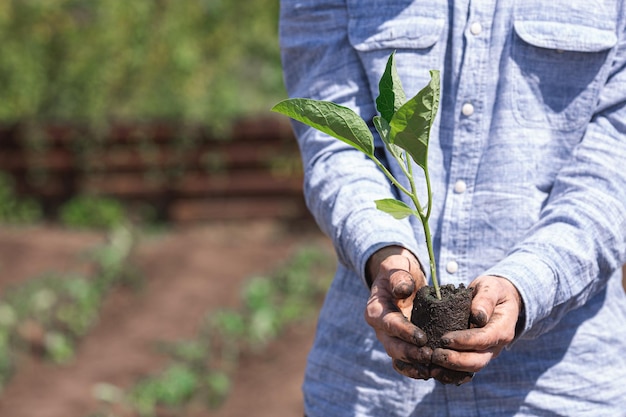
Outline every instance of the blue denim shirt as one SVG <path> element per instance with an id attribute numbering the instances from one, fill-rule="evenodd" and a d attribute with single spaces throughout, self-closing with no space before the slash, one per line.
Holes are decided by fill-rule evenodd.
<path id="1" fill-rule="evenodd" d="M 286 83 L 290 96 L 329 100 L 352 108 L 369 121 L 376 114 L 374 101 L 387 58 L 395 49 L 398 72 L 409 98 L 428 83 L 430 68 L 442 71 L 442 102 L 431 138 L 429 165 L 434 195 L 431 221 L 439 276 L 443 283 L 468 284 L 481 273 L 502 276 L 516 284 L 526 306 L 521 332 L 514 343 L 467 384 L 458 387 L 406 378 L 395 372 L 383 348 L 362 317 L 369 291 L 363 281 L 365 261 L 379 248 L 396 243 L 410 249 L 425 262 L 427 255 L 420 223 L 412 220 L 399 221 L 375 209 L 373 200 L 399 196 L 369 159 L 342 143 L 300 124 L 294 124 L 304 162 L 306 203 L 324 232 L 332 239 L 341 263 L 321 312 L 315 342 L 309 357 L 304 385 L 305 407 L 308 417 L 385 416 L 626 416 L 626 297 L 621 286 L 620 266 L 626 261 L 626 7 L 623 1 L 529 0 L 433 1 L 391 0 L 282 0 L 280 33 Z"/>

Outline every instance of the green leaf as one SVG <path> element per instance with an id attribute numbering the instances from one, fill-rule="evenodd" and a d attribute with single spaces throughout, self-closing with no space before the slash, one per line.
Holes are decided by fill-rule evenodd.
<path id="1" fill-rule="evenodd" d="M 388 140 L 390 128 L 389 124 L 385 119 L 380 116 L 375 116 L 373 119 L 373 123 L 379 134 L 384 143 L 388 143 Z"/>
<path id="2" fill-rule="evenodd" d="M 379 95 L 376 100 L 376 105 L 377 109 L 385 121 L 390 122 L 396 111 L 403 105 L 406 100 L 406 97 L 399 77 L 397 71 L 394 59 L 395 52 L 390 55 L 388 59 L 385 71 L 379 82 Z"/>
<path id="3" fill-rule="evenodd" d="M 438 110 L 440 93 L 440 85 L 439 72 L 435 70 L 430 71 L 431 79 L 429 84 L 425 87 L 415 96 L 404 104 L 394 115 L 390 123 L 389 141 L 405 149 L 415 162 L 426 171 L 427 167 L 427 152 L 431 128 Z"/>
<path id="4" fill-rule="evenodd" d="M 360 116 L 352 110 L 348 108 L 331 102 L 300 98 L 294 98 L 281 101 L 272 108 L 272 111 L 280 113 L 306 124 L 340 140 L 354 147 L 370 157 L 374 155 L 374 140 L 370 129 Z"/>
<path id="5" fill-rule="evenodd" d="M 397 219 L 402 219 L 407 217 L 413 214 L 417 215 L 408 205 L 401 201 L 395 199 L 386 199 L 376 200 L 375 202 L 377 209 L 391 215 Z"/>
<path id="6" fill-rule="evenodd" d="M 392 154 L 395 158 L 400 160 L 400 157 L 402 153 L 402 149 L 393 143 L 389 142 L 389 137 L 390 127 L 388 123 L 385 119 L 380 116 L 375 116 L 373 119 L 373 123 L 377 130 L 382 140 L 385 144 L 387 148 Z"/>

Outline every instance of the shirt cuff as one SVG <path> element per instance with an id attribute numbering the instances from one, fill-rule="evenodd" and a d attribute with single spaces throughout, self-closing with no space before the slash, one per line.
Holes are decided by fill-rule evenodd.
<path id="1" fill-rule="evenodd" d="M 412 227 L 408 220 L 397 220 L 388 214 L 375 209 L 370 210 L 364 210 L 359 213 L 353 213 L 348 221 L 356 228 L 347 227 L 348 230 L 359 230 L 353 235 L 349 233 L 342 240 L 343 256 L 358 275 L 367 287 L 366 272 L 366 264 L 370 257 L 378 250 L 388 246 L 402 246 L 415 254 L 419 254 Z"/>
<path id="2" fill-rule="evenodd" d="M 541 335 L 542 329 L 549 323 L 541 322 L 550 315 L 556 298 L 556 275 L 553 269 L 534 253 L 520 251 L 510 255 L 484 273 L 486 275 L 500 276 L 512 282 L 517 289 L 524 305 L 523 313 L 519 319 L 524 321 L 518 324 L 518 337 L 535 337 Z"/>

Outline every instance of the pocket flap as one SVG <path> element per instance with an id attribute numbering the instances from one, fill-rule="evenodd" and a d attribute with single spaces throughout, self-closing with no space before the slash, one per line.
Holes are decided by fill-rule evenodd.
<path id="1" fill-rule="evenodd" d="M 578 52 L 600 52 L 611 48 L 617 44 L 617 8 L 614 1 L 603 1 L 577 2 L 558 0 L 546 1 L 518 1 L 515 12 L 514 21 L 514 29 L 518 36 L 526 42 L 537 47 Z"/>
<path id="2" fill-rule="evenodd" d="M 424 49 L 433 46 L 440 38 L 446 23 L 446 10 L 442 3 L 435 1 L 428 6 L 421 5 L 416 2 L 409 2 L 402 7 L 387 4 L 383 7 L 375 5 L 375 1 L 357 1 L 353 0 L 348 2 L 350 14 L 349 27 L 349 39 L 354 48 L 360 51 L 366 51 L 384 49 Z M 370 2 L 372 7 L 367 7 Z"/>

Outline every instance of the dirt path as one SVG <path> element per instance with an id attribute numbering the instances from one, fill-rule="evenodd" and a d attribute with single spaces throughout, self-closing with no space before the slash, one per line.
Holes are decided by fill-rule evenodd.
<path id="1" fill-rule="evenodd" d="M 247 416 L 262 417 L 302 417 L 303 413 L 301 387 L 306 356 L 313 340 L 315 322 L 311 321 L 297 328 L 292 328 L 278 341 L 272 344 L 264 354 L 257 358 L 247 358 L 243 361 L 234 379 L 236 384 L 228 400 L 218 410 L 211 412 L 204 412 L 192 417 L 243 417 Z"/>
<path id="2" fill-rule="evenodd" d="M 301 244 L 311 240 L 325 242 L 319 233 L 307 228 L 307 232 L 288 233 L 279 225 L 261 222 L 242 225 L 217 225 L 197 227 L 143 240 L 136 255 L 146 280 L 144 287 L 138 292 L 128 289 L 117 290 L 106 300 L 100 321 L 80 346 L 75 360 L 65 366 L 58 366 L 35 360 L 28 360 L 22 363 L 19 371 L 0 398 L 0 416 L 23 417 L 84 417 L 97 406 L 92 394 L 93 386 L 101 381 L 124 387 L 128 386 L 139 377 L 158 370 L 166 359 L 155 351 L 154 342 L 192 337 L 205 313 L 219 306 L 234 306 L 239 296 L 238 289 L 243 280 L 255 274 L 267 272 L 279 265 Z M 306 354 L 312 340 L 314 323 L 310 323 L 272 345 L 266 354 L 249 362 L 237 376 L 233 395 L 220 411 L 201 414 L 219 417 L 244 416 L 246 411 L 254 410 L 254 417 L 301 415 L 300 385 Z M 47 229 L 32 229 L 28 234 L 0 232 L 0 264 L 2 268 L 1 289 L 10 281 L 15 281 L 37 273 L 36 269 L 61 269 L 72 264 L 72 255 L 82 248 L 98 241 L 98 234 L 65 235 L 63 231 Z"/>
<path id="3" fill-rule="evenodd" d="M 89 272 L 85 262 L 77 262 L 87 250 L 105 241 L 103 234 L 90 232 L 68 232 L 58 228 L 50 227 L 0 227 L 0 294 L 11 284 L 51 271 L 66 272 Z"/>

